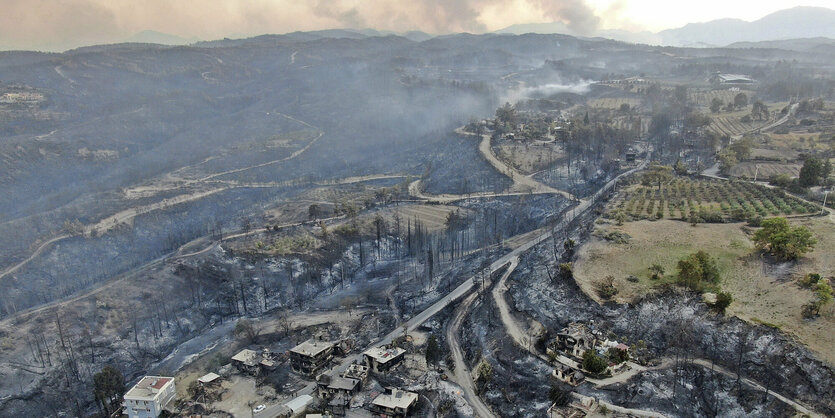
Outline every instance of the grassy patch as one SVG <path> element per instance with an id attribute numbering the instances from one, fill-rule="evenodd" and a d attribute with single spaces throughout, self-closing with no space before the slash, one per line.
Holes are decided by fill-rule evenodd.
<path id="1" fill-rule="evenodd" d="M 751 321 L 774 329 L 780 330 L 782 329 L 779 325 L 764 321 L 758 318 L 754 317 L 750 318 Z"/>
<path id="2" fill-rule="evenodd" d="M 835 324 L 835 304 L 829 304 L 817 319 L 805 320 L 802 316 L 802 307 L 814 298 L 813 292 L 799 285 L 799 280 L 808 273 L 815 272 L 824 277 L 835 277 L 835 247 L 828 243 L 835 242 L 835 223 L 828 217 L 804 217 L 789 220 L 793 226 L 804 225 L 810 228 L 818 241 L 816 248 L 796 263 L 776 263 L 760 257 L 749 237 L 750 229 L 741 223 L 711 224 L 700 224 L 694 227 L 688 223 L 672 220 L 627 222 L 620 227 L 609 221 L 595 227 L 601 230 L 622 232 L 632 236 L 628 244 L 616 244 L 598 237 L 593 238 L 579 249 L 574 274 L 579 285 L 587 294 L 597 299 L 595 284 L 608 275 L 614 276 L 618 293 L 613 299 L 622 302 L 630 302 L 639 299 L 659 286 L 675 282 L 679 260 L 696 251 L 703 250 L 716 260 L 721 279 L 718 287 L 732 294 L 734 301 L 726 311 L 745 320 L 771 327 L 795 336 L 831 364 L 835 364 L 835 335 L 830 331 Z M 657 280 L 650 279 L 650 268 L 655 262 L 664 268 L 664 276 Z M 638 283 L 627 280 L 628 276 L 638 277 Z"/>

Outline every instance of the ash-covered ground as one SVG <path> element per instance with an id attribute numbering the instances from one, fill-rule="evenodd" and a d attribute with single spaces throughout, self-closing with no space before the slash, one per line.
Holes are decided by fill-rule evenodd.
<path id="1" fill-rule="evenodd" d="M 807 349 L 776 330 L 715 314 L 694 294 L 671 289 L 649 297 L 633 305 L 599 305 L 584 294 L 573 280 L 550 280 L 546 270 L 546 264 L 554 271 L 556 262 L 550 241 L 539 245 L 522 257 L 519 265 L 509 279 L 510 290 L 505 294 L 519 321 L 530 317 L 539 322 L 552 334 L 571 322 L 594 322 L 595 327 L 628 344 L 643 342 L 653 365 L 665 360 L 666 366 L 638 374 L 627 382 L 597 389 L 587 383 L 576 390 L 581 393 L 594 396 L 624 407 L 653 410 L 670 416 L 784 416 L 792 414 L 793 408 L 747 383 L 745 378 L 827 415 L 835 414 L 835 374 L 830 366 L 819 360 Z M 547 409 L 550 367 L 511 344 L 491 300 L 484 300 L 472 313 L 462 339 L 462 345 L 471 347 L 470 352 L 481 351 L 493 366 L 496 374 L 483 397 L 502 415 L 539 416 Z M 589 222 L 577 222 L 583 228 L 572 233 L 577 242 L 587 234 Z M 513 410 L 501 397 L 518 400 L 510 405 L 525 405 L 530 411 Z M 712 362 L 725 373 L 709 370 Z M 561 254 L 561 261 L 571 260 L 571 254 Z M 742 380 L 737 384 L 737 371 Z"/>

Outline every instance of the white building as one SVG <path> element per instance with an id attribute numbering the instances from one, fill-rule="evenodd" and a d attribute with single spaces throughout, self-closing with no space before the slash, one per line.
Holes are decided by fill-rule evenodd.
<path id="1" fill-rule="evenodd" d="M 385 392 L 376 397 L 372 402 L 372 412 L 387 417 L 407 417 L 416 404 L 419 396 L 415 393 L 393 388 L 386 388 Z"/>
<path id="2" fill-rule="evenodd" d="M 405 350 L 398 347 L 385 346 L 381 347 L 374 347 L 363 352 L 364 361 L 369 368 L 375 372 L 380 373 L 384 373 L 400 364 L 404 358 Z"/>
<path id="3" fill-rule="evenodd" d="M 145 376 L 124 395 L 123 413 L 130 418 L 154 418 L 158 417 L 168 403 L 174 399 L 176 393 L 174 377 Z"/>

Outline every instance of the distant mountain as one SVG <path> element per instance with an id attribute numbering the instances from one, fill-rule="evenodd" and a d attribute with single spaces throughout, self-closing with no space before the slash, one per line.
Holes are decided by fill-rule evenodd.
<path id="1" fill-rule="evenodd" d="M 662 31 L 658 33 L 662 44 L 677 46 L 697 46 L 703 44 L 722 46 L 738 42 L 753 42 L 790 39 L 823 37 L 835 38 L 835 10 L 819 7 L 796 7 L 779 11 L 752 22 L 735 19 L 723 19 L 702 23 L 691 23 L 681 28 Z"/>
<path id="2" fill-rule="evenodd" d="M 252 37 L 244 35 L 235 36 L 218 40 L 196 42 L 194 46 L 207 47 L 230 47 L 243 44 L 248 44 L 255 40 L 262 43 L 279 42 L 304 42 L 325 39 L 360 39 L 376 37 L 399 36 L 415 42 L 421 42 L 433 38 L 433 36 L 423 32 L 417 31 L 412 31 L 403 33 L 390 31 L 380 31 L 373 29 L 326 29 L 322 30 L 303 32 L 300 31 L 277 35 L 272 34 L 268 34 Z"/>
<path id="3" fill-rule="evenodd" d="M 777 49 L 797 51 L 811 51 L 818 50 L 822 48 L 827 49 L 831 49 L 835 48 L 835 39 L 820 37 L 814 38 L 791 39 L 779 40 L 774 40 L 754 42 L 737 42 L 727 45 L 727 48 L 747 48 L 770 49 Z"/>
<path id="4" fill-rule="evenodd" d="M 130 43 L 157 44 L 166 45 L 189 45 L 200 40 L 196 38 L 185 38 L 175 35 L 149 30 L 145 30 L 134 35 L 123 42 Z"/>
<path id="5" fill-rule="evenodd" d="M 698 47 L 721 46 L 742 42 L 754 42 L 806 38 L 835 38 L 835 10 L 819 7 L 797 7 L 773 13 L 753 22 L 736 19 L 722 19 L 701 23 L 692 23 L 679 28 L 666 30 L 656 33 L 646 31 L 634 32 L 623 30 L 599 30 L 594 36 L 613 39 L 625 42 L 647 44 L 675 46 Z M 496 31 L 496 33 L 515 34 L 533 33 L 581 35 L 574 32 L 562 22 L 547 23 L 518 24 Z"/>

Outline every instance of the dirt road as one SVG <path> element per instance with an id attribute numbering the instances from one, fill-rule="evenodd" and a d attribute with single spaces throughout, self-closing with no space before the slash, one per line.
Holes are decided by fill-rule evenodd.
<path id="1" fill-rule="evenodd" d="M 471 373 L 464 360 L 463 354 L 458 337 L 460 328 L 470 308 L 475 300 L 479 297 L 482 292 L 478 289 L 465 298 L 454 311 L 453 317 L 447 327 L 446 334 L 446 338 L 452 354 L 455 365 L 453 379 L 462 387 L 465 398 L 474 411 L 476 416 L 486 418 L 495 416 L 488 406 L 484 403 L 476 393 L 472 378 Z M 514 268 L 518 259 L 515 256 L 511 261 L 511 266 L 507 273 L 502 277 L 505 277 Z"/>
<path id="2" fill-rule="evenodd" d="M 0 280 L 9 275 L 13 273 L 31 261 L 38 256 L 49 246 L 54 243 L 70 237 L 68 234 L 64 234 L 53 238 L 41 244 L 29 257 L 14 265 L 4 270 L 0 275 Z"/>

